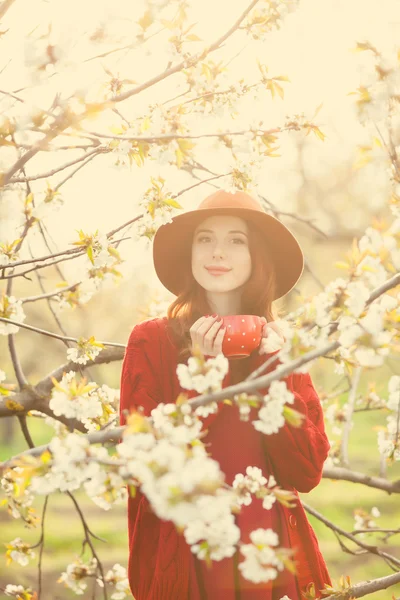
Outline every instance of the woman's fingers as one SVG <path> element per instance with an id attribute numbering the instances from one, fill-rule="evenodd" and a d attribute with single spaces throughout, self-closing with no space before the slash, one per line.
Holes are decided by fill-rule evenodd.
<path id="1" fill-rule="evenodd" d="M 206 354 L 210 355 L 214 353 L 214 345 L 216 337 L 221 326 L 223 322 L 222 321 L 217 321 L 213 323 L 204 337 L 204 348 Z"/>
<path id="2" fill-rule="evenodd" d="M 218 332 L 215 339 L 214 344 L 215 355 L 222 353 L 222 347 L 224 336 L 226 332 L 226 327 L 221 327 L 221 328 Z"/>
<path id="3" fill-rule="evenodd" d="M 192 348 L 197 344 L 203 354 L 215 355 L 215 341 L 217 338 L 217 333 L 223 323 L 222 320 L 218 321 L 218 315 L 212 315 L 207 317 L 205 316 L 200 318 L 194 323 L 190 329 L 190 334 L 192 341 Z"/>

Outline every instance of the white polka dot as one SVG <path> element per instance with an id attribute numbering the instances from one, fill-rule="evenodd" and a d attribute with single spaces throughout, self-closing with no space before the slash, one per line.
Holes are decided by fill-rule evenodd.
<path id="1" fill-rule="evenodd" d="M 245 332 L 243 332 L 243 335 L 245 335 Z"/>
<path id="2" fill-rule="evenodd" d="M 255 337 L 254 339 L 253 337 L 253 341 L 256 341 Z"/>
<path id="3" fill-rule="evenodd" d="M 244 348 L 243 344 L 241 347 Z"/>
<path id="4" fill-rule="evenodd" d="M 230 339 L 232 338 L 228 338 L 228 341 L 232 340 Z"/>
<path id="5" fill-rule="evenodd" d="M 242 319 L 242 322 L 244 322 L 244 319 Z"/>

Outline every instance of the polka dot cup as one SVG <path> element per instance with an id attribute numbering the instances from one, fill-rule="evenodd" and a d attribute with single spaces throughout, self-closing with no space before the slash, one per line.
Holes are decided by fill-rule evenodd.
<path id="1" fill-rule="evenodd" d="M 230 315 L 226 316 L 222 316 L 223 324 L 226 329 L 222 345 L 222 351 L 224 355 L 229 358 L 244 358 L 250 355 L 260 344 L 263 325 L 261 318 L 255 315 Z"/>

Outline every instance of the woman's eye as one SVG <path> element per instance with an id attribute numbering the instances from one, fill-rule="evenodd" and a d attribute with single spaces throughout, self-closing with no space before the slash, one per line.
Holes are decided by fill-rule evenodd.
<path id="1" fill-rule="evenodd" d="M 198 242 L 202 242 L 204 240 L 208 240 L 212 239 L 208 236 L 202 236 L 198 238 Z M 233 238 L 232 241 L 238 241 L 242 244 L 245 244 L 245 241 L 240 238 Z"/>

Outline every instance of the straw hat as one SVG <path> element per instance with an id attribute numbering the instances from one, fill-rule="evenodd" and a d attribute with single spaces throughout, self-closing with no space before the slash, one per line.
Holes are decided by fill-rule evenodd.
<path id="1" fill-rule="evenodd" d="M 264 237 L 267 248 L 260 248 L 260 252 L 268 251 L 275 268 L 277 280 L 277 288 L 274 300 L 278 299 L 289 292 L 295 285 L 301 276 L 304 268 L 304 256 L 297 239 L 283 223 L 274 217 L 266 213 L 259 202 L 247 193 L 239 191 L 233 193 L 220 190 L 203 199 L 196 210 L 188 211 L 173 217 L 172 222 L 161 225 L 158 229 L 153 240 L 153 260 L 156 273 L 162 284 L 177 297 L 181 289 L 183 273 L 191 266 L 191 249 L 193 234 L 195 229 L 199 223 L 208 217 L 216 215 L 232 215 L 240 217 L 258 228 Z"/>

